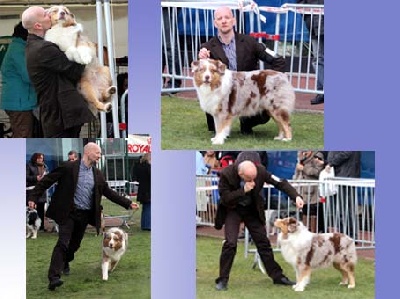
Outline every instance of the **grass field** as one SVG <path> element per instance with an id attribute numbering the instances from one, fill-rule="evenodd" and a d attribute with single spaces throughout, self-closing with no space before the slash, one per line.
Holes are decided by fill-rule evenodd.
<path id="1" fill-rule="evenodd" d="M 339 285 L 340 277 L 340 273 L 336 270 L 332 268 L 320 269 L 314 271 L 310 283 L 306 288 L 304 292 L 296 292 L 290 287 L 278 285 L 274 285 L 269 277 L 261 272 L 258 268 L 252 269 L 254 255 L 250 254 L 248 258 L 244 258 L 244 247 L 243 243 L 239 243 L 237 252 L 231 273 L 227 291 L 216 291 L 214 279 L 218 276 L 219 255 L 221 251 L 222 244 L 222 240 L 217 238 L 202 237 L 197 236 L 197 299 L 211 299 L 215 298 L 222 299 L 279 299 L 283 298 L 318 299 L 322 298 L 327 299 L 357 299 L 355 298 L 371 299 L 375 298 L 375 277 L 374 262 L 372 261 L 360 258 L 356 267 L 356 289 L 350 289 Z M 282 255 L 278 252 L 274 254 L 277 261 L 281 266 L 288 277 L 294 281 L 295 275 L 293 268 L 283 260 Z"/>
<path id="2" fill-rule="evenodd" d="M 89 299 L 150 298 L 150 283 L 151 239 L 150 232 L 140 230 L 140 209 L 134 213 L 130 228 L 122 227 L 129 235 L 127 251 L 114 271 L 109 276 L 109 281 L 102 282 L 101 265 L 101 245 L 102 237 L 96 235 L 94 229 L 89 227 L 85 235 L 80 248 L 77 253 L 74 261 L 70 265 L 72 273 L 68 276 L 61 276 L 64 284 L 53 292 L 47 289 L 48 284 L 47 273 L 53 248 L 57 241 L 57 233 L 39 233 L 37 240 L 30 239 L 26 240 L 26 298 L 30 299 L 39 298 L 62 298 Z M 125 215 L 127 210 L 106 200 L 103 200 L 104 212 L 109 215 Z"/>
<path id="3" fill-rule="evenodd" d="M 210 139 L 214 135 L 207 128 L 205 113 L 201 109 L 198 102 L 194 100 L 185 100 L 174 97 L 164 96 L 162 99 L 162 128 L 161 143 L 162 149 L 213 149 L 217 150 L 226 149 L 294 149 L 304 148 L 321 149 L 324 147 L 324 115 L 320 113 L 296 112 L 292 115 L 291 123 L 293 130 L 293 139 L 289 142 L 285 142 L 272 140 L 276 136 L 279 130 L 272 119 L 265 125 L 259 125 L 254 128 L 254 135 L 250 136 L 245 136 L 240 133 L 239 118 L 234 121 L 230 136 L 223 145 L 212 145 Z"/>

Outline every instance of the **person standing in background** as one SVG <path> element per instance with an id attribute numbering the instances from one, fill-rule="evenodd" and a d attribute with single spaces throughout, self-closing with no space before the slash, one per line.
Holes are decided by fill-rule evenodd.
<path id="1" fill-rule="evenodd" d="M 34 153 L 31 157 L 30 161 L 26 164 L 26 176 L 27 198 L 28 201 L 30 194 L 31 190 L 32 189 L 28 187 L 33 187 L 40 181 L 41 181 L 46 174 L 50 172 L 47 166 L 44 162 L 44 153 Z M 45 205 L 47 201 L 47 194 L 43 193 L 39 198 L 36 204 L 36 209 L 41 220 L 41 224 L 40 229 L 44 231 L 44 227 Z"/>
<path id="2" fill-rule="evenodd" d="M 341 185 L 338 190 L 338 194 L 336 196 L 336 201 L 340 206 L 340 211 L 341 227 L 339 228 L 340 232 L 347 234 L 356 241 L 358 238 L 358 213 L 356 197 L 357 188 L 349 185 Z M 335 177 L 350 178 L 360 178 L 361 170 L 361 151 L 329 151 L 327 157 L 327 163 L 325 167 L 326 172 L 330 172 L 333 166 Z"/>
<path id="3" fill-rule="evenodd" d="M 25 50 L 28 31 L 22 25 L 20 21 L 14 28 L 12 39 L 1 65 L 2 81 L 1 103 L 0 108 L 4 109 L 10 120 L 13 138 L 30 138 L 34 137 L 34 123 L 35 121 L 33 111 L 37 106 L 37 96 L 33 85 L 30 80 L 26 65 Z"/>
<path id="4" fill-rule="evenodd" d="M 140 162 L 137 166 L 136 173 L 136 179 L 139 183 L 137 197 L 137 201 L 142 204 L 141 221 L 141 230 L 151 231 L 151 153 L 146 153 L 141 157 Z"/>
<path id="5" fill-rule="evenodd" d="M 316 13 L 311 14 L 305 14 L 304 19 L 306 25 L 310 32 L 311 42 L 311 47 L 313 58 L 313 66 L 316 71 L 317 75 L 317 90 L 324 90 L 324 15 L 320 15 Z M 324 0 L 298 0 L 296 3 L 301 4 L 324 5 Z M 318 94 L 315 98 L 310 101 L 312 105 L 324 103 L 324 94 Z"/>

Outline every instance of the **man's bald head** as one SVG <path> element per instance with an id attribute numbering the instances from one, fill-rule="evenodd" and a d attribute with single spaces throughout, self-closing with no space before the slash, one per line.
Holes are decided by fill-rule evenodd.
<path id="1" fill-rule="evenodd" d="M 218 8 L 214 11 L 214 18 L 216 18 L 222 15 L 228 15 L 233 18 L 234 17 L 233 14 L 232 10 L 227 6 L 223 6 Z"/>
<path id="2" fill-rule="evenodd" d="M 238 173 L 241 178 L 246 182 L 249 182 L 254 181 L 257 175 L 257 168 L 254 163 L 248 160 L 245 160 L 238 165 Z"/>
<path id="3" fill-rule="evenodd" d="M 45 31 L 51 28 L 51 21 L 49 16 L 47 12 L 43 7 L 37 6 L 31 6 L 25 10 L 22 14 L 21 19 L 23 27 L 28 30 L 29 33 L 32 33 L 40 36 L 44 36 Z"/>

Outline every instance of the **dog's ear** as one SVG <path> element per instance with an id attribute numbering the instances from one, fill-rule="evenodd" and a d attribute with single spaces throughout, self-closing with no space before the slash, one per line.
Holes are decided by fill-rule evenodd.
<path id="1" fill-rule="evenodd" d="M 297 219 L 296 219 L 292 217 L 289 218 L 288 227 L 288 232 L 292 233 L 296 231 L 298 224 L 298 223 Z"/>
<path id="2" fill-rule="evenodd" d="M 200 62 L 198 61 L 193 61 L 191 64 L 191 70 L 192 72 L 196 72 L 198 70 Z"/>
<path id="3" fill-rule="evenodd" d="M 217 67 L 218 71 L 220 74 L 224 74 L 226 69 L 226 65 L 220 61 L 217 62 Z"/>

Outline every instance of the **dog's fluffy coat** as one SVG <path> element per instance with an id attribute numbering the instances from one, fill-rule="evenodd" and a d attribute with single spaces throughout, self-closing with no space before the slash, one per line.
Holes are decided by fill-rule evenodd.
<path id="1" fill-rule="evenodd" d="M 61 50 L 64 51 L 69 60 L 86 65 L 85 69 L 80 82 L 79 89 L 87 101 L 89 108 L 94 115 L 99 111 L 110 112 L 112 107 L 110 102 L 112 94 L 116 93 L 116 87 L 112 85 L 112 81 L 110 71 L 107 66 L 102 66 L 98 61 L 96 53 L 96 45 L 87 38 L 86 36 L 82 35 L 82 25 L 76 22 L 74 15 L 70 12 L 68 8 L 64 6 L 51 6 L 48 11 L 50 15 L 52 23 L 52 27 L 46 31 L 45 40 L 50 41 L 58 45 Z"/>
<path id="2" fill-rule="evenodd" d="M 312 269 L 324 267 L 331 265 L 336 269 L 342 273 L 342 279 L 340 284 L 344 284 L 351 288 L 355 288 L 355 280 L 354 271 L 357 258 L 354 240 L 348 236 L 340 233 L 312 233 L 299 221 L 292 217 L 283 219 L 277 219 L 273 225 L 282 230 L 278 235 L 278 242 L 284 259 L 293 266 L 296 272 L 296 283 L 293 287 L 295 291 L 303 291 L 305 287 L 309 282 Z"/>
<path id="3" fill-rule="evenodd" d="M 213 116 L 215 125 L 216 133 L 215 137 L 211 139 L 213 144 L 223 144 L 226 137 L 229 136 L 232 122 L 235 117 L 240 116 L 252 116 L 267 110 L 278 126 L 279 134 L 275 139 L 286 141 L 292 140 L 292 132 L 290 124 L 290 115 L 294 109 L 295 101 L 295 93 L 285 73 L 269 70 L 259 70 L 248 72 L 239 72 L 228 70 L 224 64 L 220 61 L 209 59 L 202 59 L 191 63 L 193 75 L 193 80 L 202 109 Z"/>
<path id="4" fill-rule="evenodd" d="M 102 246 L 103 250 L 102 249 L 103 254 L 102 263 L 102 280 L 108 280 L 108 271 L 112 272 L 115 268 L 123 255 L 124 255 L 127 248 L 128 234 L 121 229 L 116 227 L 112 227 L 106 231 L 103 235 L 103 242 Z"/>

